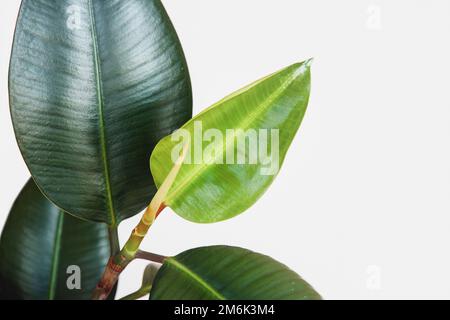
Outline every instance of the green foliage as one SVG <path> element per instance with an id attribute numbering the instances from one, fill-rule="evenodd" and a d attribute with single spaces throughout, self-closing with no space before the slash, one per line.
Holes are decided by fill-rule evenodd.
<path id="1" fill-rule="evenodd" d="M 254 204 L 274 180 L 306 112 L 310 91 L 310 60 L 292 65 L 262 79 L 230 95 L 191 119 L 192 105 L 191 85 L 184 55 L 176 33 L 160 0 L 58 0 L 23 0 L 19 13 L 11 57 L 9 79 L 10 110 L 17 142 L 32 176 L 15 201 L 0 238 L 0 299 L 89 299 L 95 287 L 94 297 L 105 298 L 122 271 L 134 257 L 143 238 L 163 203 L 185 219 L 200 223 L 218 222 L 238 215 Z M 137 299 L 150 292 L 151 299 L 321 299 L 320 295 L 298 275 L 272 258 L 237 247 L 214 246 L 192 249 L 170 258 L 148 253 L 139 257 L 164 262 L 162 266 L 151 264 L 146 268 L 141 288 L 123 299 Z M 115 230 L 120 222 L 146 208 L 155 193 L 156 187 L 160 188 L 158 195 L 122 251 L 133 254 L 118 254 L 117 241 L 108 230 Z M 172 167 L 183 146 L 188 150 L 187 163 Z M 252 154 L 252 133 L 256 133 L 257 159 Z M 196 136 L 198 125 L 210 137 Z M 74 276 L 79 271 L 80 289 Z M 175 135 L 170 134 L 183 125 Z"/>
<path id="2" fill-rule="evenodd" d="M 108 238 L 108 230 L 107 225 L 79 220 L 63 212 L 43 196 L 36 186 L 34 182 L 30 179 L 15 201 L 3 230 L 0 242 L 0 298 L 7 299 L 89 299 L 107 263 L 110 253 L 110 248 Z M 76 283 L 76 279 L 70 276 L 75 275 L 80 270 L 81 289 L 68 289 L 67 282 L 73 287 Z M 69 266 L 77 266 L 79 270 L 74 270 Z"/>
<path id="3" fill-rule="evenodd" d="M 174 257 L 168 258 L 159 271 L 154 281 L 150 296 L 151 300 L 209 300 L 213 299 L 252 300 L 278 299 L 283 300 L 316 300 L 322 297 L 305 281 L 284 265 L 267 256 L 256 253 L 242 248 L 223 246 L 212 246 L 188 250 Z"/>
<path id="4" fill-rule="evenodd" d="M 246 210 L 265 192 L 274 179 L 290 145 L 301 123 L 307 107 L 310 90 L 310 62 L 306 61 L 286 68 L 263 79 L 231 95 L 202 112 L 184 125 L 180 131 L 180 142 L 176 136 L 167 136 L 159 142 L 152 154 L 150 164 L 153 176 L 158 186 L 162 183 L 173 165 L 173 151 L 178 149 L 181 141 L 191 140 L 190 145 L 189 163 L 183 165 L 175 181 L 164 202 L 182 217 L 194 222 L 207 223 L 228 219 Z M 259 160 L 253 164 L 249 158 L 252 151 L 239 149 L 239 141 L 249 141 L 246 137 L 247 129 L 258 134 L 265 129 L 269 159 L 274 171 L 270 172 L 262 162 L 261 154 L 257 154 Z M 210 154 L 203 154 L 200 162 L 195 159 L 198 140 L 198 125 L 201 125 L 204 132 L 214 130 L 216 137 L 212 143 L 219 148 Z M 244 164 L 239 164 L 237 155 L 243 151 L 245 158 Z M 280 135 L 275 144 L 272 138 L 276 134 Z M 231 138 L 227 137 L 227 133 L 231 129 L 233 133 Z M 262 142 L 261 136 L 257 136 L 258 144 Z M 233 155 L 233 160 L 229 162 L 228 155 Z M 226 136 L 226 141 L 216 142 Z M 260 145 L 254 150 L 260 151 Z M 208 149 L 201 144 L 203 150 Z"/>
<path id="5" fill-rule="evenodd" d="M 37 184 L 48 198 L 67 212 L 84 219 L 118 225 L 122 220 L 139 212 L 149 203 L 155 190 L 147 164 L 152 150 L 159 140 L 187 121 L 191 117 L 192 102 L 190 81 L 183 53 L 175 31 L 160 1 L 136 0 L 131 1 L 61 0 L 49 2 L 45 0 L 29 0 L 22 3 L 17 23 L 11 59 L 9 84 L 11 113 L 17 140 L 23 156 Z"/>

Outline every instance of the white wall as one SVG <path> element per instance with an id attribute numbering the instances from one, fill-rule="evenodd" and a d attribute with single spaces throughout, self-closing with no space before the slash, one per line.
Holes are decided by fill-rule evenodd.
<path id="1" fill-rule="evenodd" d="M 229 221 L 213 225 L 196 225 L 183 220 L 171 212 L 164 212 L 143 244 L 145 249 L 169 255 L 194 247 L 213 244 L 226 244 L 242 246 L 270 255 L 286 264 L 303 276 L 326 298 L 450 298 L 450 94 L 450 0 L 189 0 L 163 0 L 184 46 L 193 81 L 195 113 L 249 82 L 294 62 L 314 57 L 311 101 L 301 129 L 290 150 L 281 173 L 264 197 L 246 213 Z M 19 0 L 7 0 L 0 3 L 0 139 L 1 161 L 0 172 L 0 227 L 4 222 L 11 204 L 29 176 L 15 142 L 8 110 L 7 81 L 8 61 Z M 138 287 L 144 262 L 131 264 L 124 274 L 119 289 L 119 297 Z M 120 235 L 123 242 L 138 219 L 138 215 L 120 225 Z"/>

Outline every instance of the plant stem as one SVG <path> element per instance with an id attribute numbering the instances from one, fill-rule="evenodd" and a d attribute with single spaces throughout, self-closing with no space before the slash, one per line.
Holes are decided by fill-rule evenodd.
<path id="1" fill-rule="evenodd" d="M 147 260 L 158 263 L 163 264 L 164 262 L 164 261 L 167 257 L 149 252 L 138 250 L 135 256 L 136 259 L 140 259 Z"/>
<path id="2" fill-rule="evenodd" d="M 106 300 L 112 289 L 117 281 L 120 274 L 135 257 L 139 249 L 139 247 L 143 239 L 156 218 L 165 207 L 164 201 L 168 193 L 176 178 L 189 149 L 189 145 L 187 142 L 183 147 L 181 154 L 151 201 L 138 224 L 134 229 L 121 251 L 111 257 L 107 265 L 102 277 L 93 293 L 92 300 Z M 113 231 L 111 234 L 115 234 Z"/>
<path id="3" fill-rule="evenodd" d="M 162 203 L 158 203 L 159 207 L 153 206 L 153 199 L 152 202 L 147 208 L 145 212 L 137 226 L 135 227 L 128 240 L 125 244 L 120 253 L 127 259 L 134 259 L 136 254 L 143 239 L 156 218 L 159 214 L 166 206 Z"/>
<path id="4" fill-rule="evenodd" d="M 119 300 L 135 300 L 140 298 L 150 293 L 152 288 L 153 282 L 161 266 L 159 263 L 151 263 L 146 266 L 143 276 L 141 288 L 137 290 L 137 291 L 126 296 Z M 144 252 L 139 250 L 137 254 L 136 253 L 136 258 L 141 255 L 163 258 L 166 258 L 152 253 Z"/>
<path id="5" fill-rule="evenodd" d="M 137 291 L 126 296 L 120 299 L 121 300 L 136 300 L 143 297 L 151 292 L 152 285 L 148 285 L 150 286 L 143 287 L 138 290 Z"/>
<path id="6" fill-rule="evenodd" d="M 139 249 L 139 247 L 143 239 L 156 217 L 165 207 L 161 202 L 159 208 L 155 211 L 152 206 L 153 200 L 152 202 L 147 208 L 143 216 L 138 224 L 134 229 L 128 240 L 122 249 L 118 253 L 111 257 L 108 263 L 101 279 L 97 285 L 92 297 L 93 300 L 106 300 L 117 281 L 120 274 L 132 260 L 134 260 Z"/>
<path id="7" fill-rule="evenodd" d="M 111 256 L 113 256 L 119 253 L 120 249 L 120 245 L 118 237 L 118 231 L 117 227 L 113 226 L 108 228 L 109 238 L 110 248 L 111 252 Z"/>

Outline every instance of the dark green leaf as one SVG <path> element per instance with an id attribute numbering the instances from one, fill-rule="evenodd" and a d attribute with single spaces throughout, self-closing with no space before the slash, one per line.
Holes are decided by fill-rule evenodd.
<path id="1" fill-rule="evenodd" d="M 14 203 L 2 233 L 0 241 L 0 297 L 4 299 L 89 299 L 107 263 L 110 253 L 110 248 L 108 238 L 108 229 L 106 224 L 83 221 L 64 213 L 44 197 L 37 188 L 34 182 L 30 179 Z M 68 290 L 67 281 L 72 285 L 76 285 L 75 279 L 70 277 L 75 274 L 78 266 L 81 273 L 81 290 Z"/>
<path id="2" fill-rule="evenodd" d="M 192 97 L 189 76 L 183 53 L 175 31 L 160 1 L 156 0 L 23 0 L 17 23 L 10 66 L 9 84 L 11 113 L 18 143 L 24 158 L 37 184 L 47 197 L 64 210 L 85 219 L 116 225 L 122 220 L 137 213 L 147 205 L 155 190 L 148 167 L 148 158 L 157 142 L 187 121 L 191 117 Z"/>
<path id="3" fill-rule="evenodd" d="M 242 248 L 223 246 L 213 246 L 193 249 L 167 259 L 156 276 L 150 295 L 151 300 L 189 300 L 230 299 L 240 300 L 277 299 L 286 300 L 309 299 L 321 299 L 320 295 L 303 279 L 284 265 L 267 256 L 256 253 Z"/>

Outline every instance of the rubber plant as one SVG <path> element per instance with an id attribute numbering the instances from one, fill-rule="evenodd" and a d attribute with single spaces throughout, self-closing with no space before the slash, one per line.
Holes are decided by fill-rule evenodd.
<path id="1" fill-rule="evenodd" d="M 305 114 L 310 92 L 310 60 L 284 68 L 230 95 L 192 118 L 192 94 L 187 64 L 177 35 L 160 0 L 109 1 L 95 0 L 23 0 L 17 22 L 10 64 L 9 84 L 11 116 L 18 145 L 32 176 L 14 203 L 2 233 L 0 244 L 0 294 L 2 298 L 25 299 L 112 299 L 121 272 L 135 259 L 151 260 L 144 273 L 142 288 L 123 299 L 137 299 L 149 294 L 150 299 L 320 299 L 320 295 L 296 273 L 270 257 L 237 247 L 215 246 L 197 248 L 169 257 L 140 250 L 141 242 L 158 216 L 167 207 L 183 218 L 196 223 L 214 223 L 234 217 L 253 205 L 274 180 Z M 278 165 L 272 174 L 261 174 L 265 164 L 240 154 L 239 141 L 246 141 L 249 130 L 276 132 L 276 140 L 265 141 L 266 150 L 276 151 Z M 117 227 L 121 221 L 144 210 L 142 217 L 123 247 L 118 242 Z M 216 139 L 227 136 L 226 142 L 195 140 L 198 124 L 205 130 L 212 130 Z M 81 284 L 70 286 L 70 267 L 81 270 Z M 203 152 L 203 161 L 192 161 L 197 149 L 209 151 L 212 143 L 215 152 Z M 240 156 L 243 162 L 227 161 Z"/>

